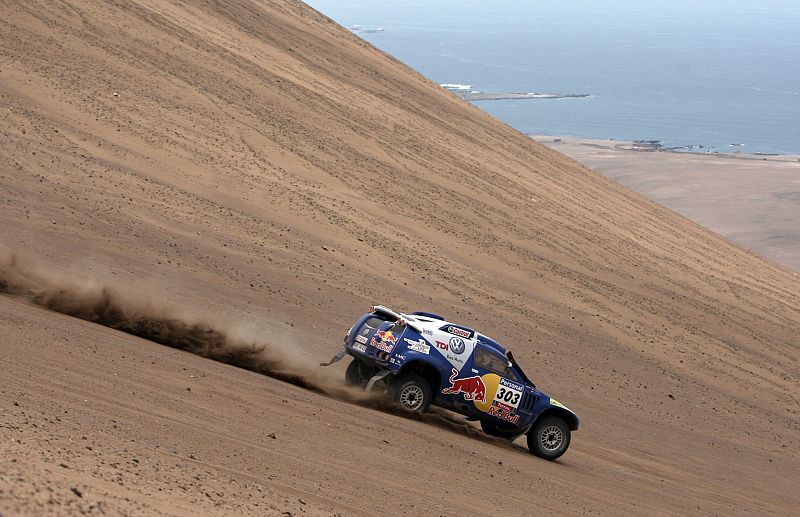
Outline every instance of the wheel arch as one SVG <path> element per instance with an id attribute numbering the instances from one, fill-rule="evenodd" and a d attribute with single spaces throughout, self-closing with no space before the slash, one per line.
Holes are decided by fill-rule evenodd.
<path id="1" fill-rule="evenodd" d="M 579 420 L 577 416 L 569 411 L 558 407 L 551 406 L 547 408 L 538 415 L 535 422 L 551 416 L 557 416 L 566 422 L 570 431 L 574 431 L 578 429 L 579 425 Z"/>
<path id="2" fill-rule="evenodd" d="M 442 389 L 442 377 L 438 369 L 431 364 L 424 361 L 415 360 L 405 364 L 398 373 L 398 376 L 400 376 L 411 373 L 418 375 L 428 382 L 432 391 L 434 400 Z"/>

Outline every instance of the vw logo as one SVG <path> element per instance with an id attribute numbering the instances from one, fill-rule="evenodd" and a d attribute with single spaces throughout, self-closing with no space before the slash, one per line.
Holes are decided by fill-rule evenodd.
<path id="1" fill-rule="evenodd" d="M 465 348 L 465 343 L 463 339 L 458 337 L 452 337 L 449 342 L 449 346 L 451 351 L 456 354 L 460 354 L 464 352 Z"/>

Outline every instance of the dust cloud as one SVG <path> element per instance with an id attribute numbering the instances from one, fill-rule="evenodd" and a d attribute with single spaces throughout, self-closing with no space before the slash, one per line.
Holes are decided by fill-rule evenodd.
<path id="1" fill-rule="evenodd" d="M 283 347 L 265 340 L 244 338 L 235 324 L 223 324 L 190 317 L 190 308 L 151 303 L 158 293 L 144 293 L 121 287 L 104 285 L 88 280 L 80 280 L 59 274 L 29 259 L 14 254 L 0 260 L 0 293 L 22 299 L 47 309 L 130 334 L 170 347 L 267 376 L 339 400 L 424 422 L 487 442 L 514 447 L 507 441 L 486 435 L 457 415 L 435 407 L 423 414 L 406 410 L 393 403 L 380 393 L 366 393 L 332 380 L 306 362 L 300 362 L 298 354 L 286 353 Z"/>

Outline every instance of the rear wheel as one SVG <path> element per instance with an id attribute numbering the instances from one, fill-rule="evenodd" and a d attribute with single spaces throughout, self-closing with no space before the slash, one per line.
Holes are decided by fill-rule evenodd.
<path id="1" fill-rule="evenodd" d="M 529 432 L 527 438 L 528 447 L 531 453 L 542 458 L 549 460 L 554 460 L 561 456 L 568 448 L 570 441 L 570 430 L 566 422 L 558 416 L 550 416 L 539 420 L 535 423 Z"/>
<path id="2" fill-rule="evenodd" d="M 392 399 L 402 407 L 410 411 L 425 412 L 429 407 L 432 400 L 432 391 L 427 381 L 418 375 L 412 374 L 408 374 L 397 379 L 393 382 Z"/>
<path id="3" fill-rule="evenodd" d="M 509 440 L 513 440 L 522 434 L 523 429 L 509 427 L 487 420 L 481 420 L 480 423 L 482 429 L 486 434 L 497 437 Z"/>
<path id="4" fill-rule="evenodd" d="M 345 383 L 350 386 L 365 388 L 369 379 L 369 378 L 365 373 L 367 369 L 359 359 L 354 358 L 348 366 L 345 373 Z"/>

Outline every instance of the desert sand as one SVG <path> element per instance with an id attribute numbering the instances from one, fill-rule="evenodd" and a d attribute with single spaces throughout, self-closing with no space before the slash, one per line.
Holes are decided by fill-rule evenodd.
<path id="1" fill-rule="evenodd" d="M 5 2 L 0 13 L 0 284 L 0 501 L 2 515 L 209 515 L 255 515 L 658 514 L 792 514 L 798 506 L 800 281 L 791 271 L 756 255 L 500 123 L 299 2 L 125 0 L 104 2 Z M 508 346 L 539 387 L 576 411 L 583 420 L 568 452 L 554 464 L 534 458 L 523 446 L 482 439 L 474 426 L 435 415 L 422 421 L 383 411 L 340 392 L 345 361 L 327 369 L 312 366 L 336 352 L 349 324 L 373 302 L 404 310 L 430 310 L 477 328 Z M 153 314 L 180 327 L 200 322 L 226 338 L 188 353 L 91 322 L 150 321 Z M 86 302 L 116 300 L 111 313 Z M 237 367 L 250 343 L 249 365 L 255 372 Z M 90 321 L 54 312 L 57 307 Z"/>
<path id="2" fill-rule="evenodd" d="M 752 251 L 800 273 L 800 233 L 798 229 L 800 213 L 800 157 L 791 155 L 761 155 L 741 153 L 701 153 L 636 151 L 631 142 L 544 136 L 536 136 L 536 140 L 602 173 L 608 177 Z"/>

